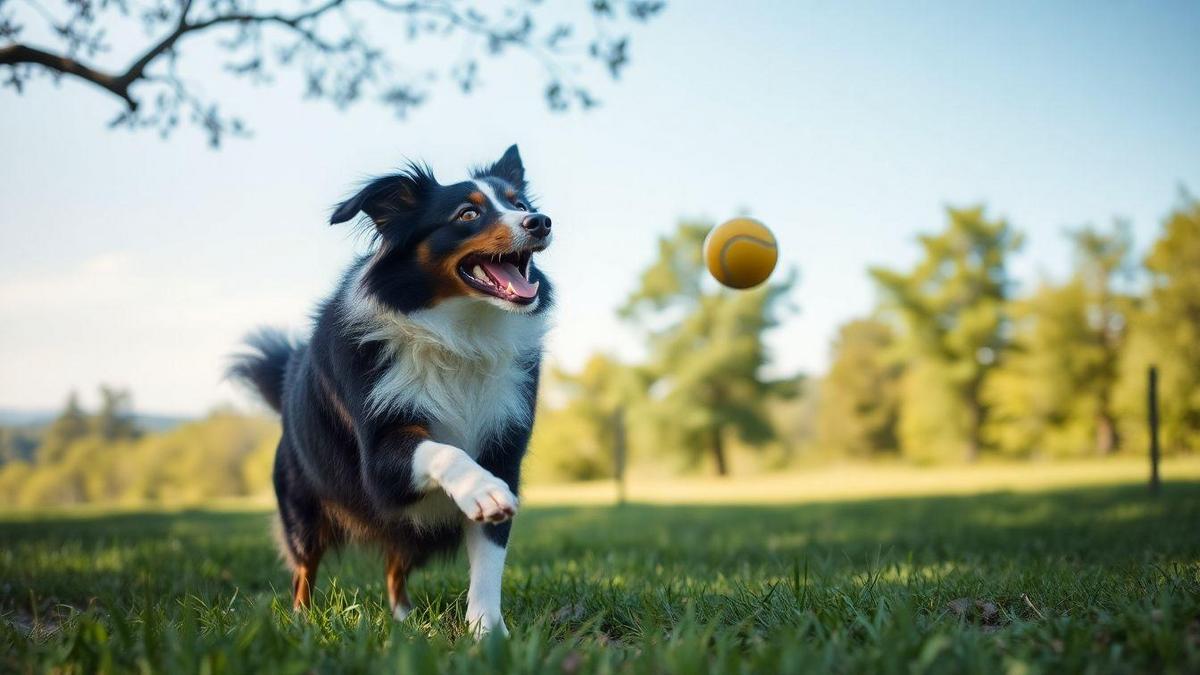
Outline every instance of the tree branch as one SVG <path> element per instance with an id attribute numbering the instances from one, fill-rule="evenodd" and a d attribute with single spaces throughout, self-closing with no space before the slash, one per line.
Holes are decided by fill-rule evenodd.
<path id="1" fill-rule="evenodd" d="M 128 84 L 109 74 L 98 71 L 74 59 L 18 43 L 0 48 L 0 65 L 16 66 L 22 64 L 32 64 L 39 65 L 58 73 L 75 76 L 100 87 L 119 97 L 126 102 L 130 110 L 136 110 L 138 103 L 129 95 Z"/>
<path id="2" fill-rule="evenodd" d="M 300 24 L 314 19 L 343 4 L 346 0 L 329 0 L 324 4 L 296 15 L 242 13 L 218 15 L 195 23 L 188 23 L 187 16 L 193 0 L 184 0 L 176 27 L 133 62 L 126 71 L 118 75 L 101 72 L 74 59 L 18 43 L 0 49 L 0 65 L 36 64 L 59 73 L 75 76 L 99 86 L 121 98 L 132 112 L 138 109 L 138 102 L 130 94 L 130 85 L 145 77 L 146 68 L 156 59 L 169 50 L 185 35 L 223 24 L 242 23 L 270 23 L 280 25 L 300 34 L 304 39 L 328 51 L 332 47 Z"/>
<path id="3" fill-rule="evenodd" d="M 126 104 L 109 126 L 158 127 L 164 135 L 178 124 L 181 113 L 190 113 L 193 122 L 208 130 L 215 144 L 220 133 L 240 131 L 240 120 L 220 118 L 216 103 L 197 100 L 175 70 L 181 42 L 188 35 L 228 26 L 236 35 L 215 42 L 230 55 L 225 70 L 261 83 L 270 79 L 264 67 L 264 42 L 278 41 L 276 59 L 280 68 L 293 67 L 304 72 L 307 97 L 324 98 L 341 108 L 364 96 L 364 88 L 374 87 L 381 103 L 401 114 L 424 100 L 423 83 L 434 81 L 439 69 L 431 69 L 421 77 L 395 67 L 386 47 L 393 41 L 375 42 L 360 31 L 366 17 L 354 16 L 353 7 L 407 21 L 406 39 L 411 43 L 421 35 L 464 34 L 465 55 L 445 67 L 466 93 L 476 82 L 478 52 L 494 56 L 508 49 L 522 48 L 545 68 L 547 83 L 544 95 L 551 110 L 564 110 L 574 101 L 586 109 L 596 104 L 585 88 L 574 83 L 574 71 L 561 61 L 592 59 L 607 65 L 614 79 L 626 59 L 626 38 L 609 39 L 599 27 L 599 19 L 614 19 L 616 4 L 625 4 L 629 17 L 642 22 L 665 4 L 659 0 L 604 0 L 591 3 L 600 34 L 583 49 L 561 43 L 572 34 L 572 24 L 559 21 L 544 40 L 538 37 L 532 12 L 519 0 L 497 3 L 503 10 L 503 17 L 474 8 L 484 0 L 287 0 L 279 6 L 256 9 L 252 0 L 133 0 L 143 6 L 140 17 L 150 36 L 124 69 L 104 69 L 92 61 L 108 47 L 102 10 L 115 8 L 128 19 L 128 0 L 60 0 L 73 15 L 61 23 L 34 2 L 58 38 L 59 45 L 35 46 L 15 41 L 21 28 L 4 12 L 0 19 L 0 82 L 21 92 L 24 82 L 38 75 L 71 76 L 110 93 Z"/>

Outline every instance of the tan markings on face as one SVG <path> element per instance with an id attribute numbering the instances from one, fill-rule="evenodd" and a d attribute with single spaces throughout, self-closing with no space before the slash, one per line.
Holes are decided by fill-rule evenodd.
<path id="1" fill-rule="evenodd" d="M 516 194 L 515 190 L 510 188 L 505 190 L 505 195 L 507 199 L 511 202 L 515 202 Z"/>
<path id="2" fill-rule="evenodd" d="M 468 194 L 468 201 L 478 206 L 483 206 L 487 200 L 485 196 L 482 192 L 476 191 Z"/>
<path id="3" fill-rule="evenodd" d="M 511 252 L 515 247 L 510 228 L 501 221 L 497 222 L 461 243 L 455 250 L 439 260 L 434 257 L 427 242 L 422 242 L 417 248 L 417 261 L 429 274 L 433 281 L 433 292 L 432 305 L 445 299 L 469 295 L 481 294 L 462 280 L 458 273 L 458 267 L 461 260 L 472 252 L 486 255 L 491 253 L 500 254 Z"/>

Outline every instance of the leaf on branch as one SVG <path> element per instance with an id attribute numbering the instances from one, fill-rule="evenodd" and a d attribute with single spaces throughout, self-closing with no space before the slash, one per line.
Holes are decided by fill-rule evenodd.
<path id="1" fill-rule="evenodd" d="M 569 24 L 563 24 L 557 25 L 545 39 L 545 43 L 548 48 L 553 50 L 558 49 L 561 43 L 569 39 L 573 33 L 573 27 Z"/>
<path id="2" fill-rule="evenodd" d="M 410 109 L 421 104 L 424 100 L 424 96 L 418 92 L 408 87 L 402 86 L 395 86 L 383 94 L 382 98 L 382 102 L 392 109 L 394 113 L 397 117 L 402 118 L 407 114 Z"/>
<path id="3" fill-rule="evenodd" d="M 631 17 L 642 22 L 649 20 L 662 11 L 665 7 L 666 3 L 660 0 L 632 0 L 628 5 L 628 11 Z"/>

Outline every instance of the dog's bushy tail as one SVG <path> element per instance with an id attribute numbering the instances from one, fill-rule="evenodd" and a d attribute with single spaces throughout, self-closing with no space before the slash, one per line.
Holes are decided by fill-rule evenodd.
<path id="1" fill-rule="evenodd" d="M 277 411 L 281 411 L 284 375 L 289 360 L 299 347 L 280 330 L 264 328 L 248 336 L 244 341 L 249 350 L 234 356 L 232 364 L 227 373 L 229 378 L 243 382 L 257 391 L 264 401 Z"/>

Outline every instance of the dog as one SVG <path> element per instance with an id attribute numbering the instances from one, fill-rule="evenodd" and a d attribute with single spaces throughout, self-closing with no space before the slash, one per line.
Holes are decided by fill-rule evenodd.
<path id="1" fill-rule="evenodd" d="M 465 620 L 477 638 L 493 631 L 509 634 L 501 613 L 501 582 L 513 516 L 517 513 L 520 469 L 533 425 L 547 315 L 553 303 L 552 286 L 532 260 L 552 242 L 551 219 L 537 210 L 528 194 L 523 161 L 515 144 L 496 163 L 471 171 L 469 180 L 442 186 L 426 165 L 410 164 L 401 172 L 376 178 L 332 211 L 331 225 L 359 217 L 372 234 L 371 250 L 351 264 L 331 296 L 318 306 L 311 338 L 298 344 L 278 330 L 264 329 L 246 339 L 249 349 L 235 358 L 229 375 L 246 383 L 281 415 L 283 430 L 273 469 L 284 555 L 291 570 L 294 608 L 309 606 L 320 562 L 324 553 L 350 542 L 377 543 L 384 551 L 389 602 L 394 617 L 401 621 L 413 610 L 406 592 L 407 575 L 435 555 L 454 553 L 464 542 L 471 568 Z"/>

